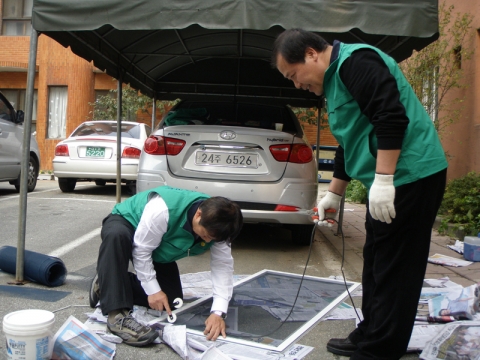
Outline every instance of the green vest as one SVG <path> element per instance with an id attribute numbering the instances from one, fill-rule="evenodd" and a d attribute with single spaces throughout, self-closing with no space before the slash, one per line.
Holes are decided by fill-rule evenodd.
<path id="1" fill-rule="evenodd" d="M 112 214 L 117 214 L 122 216 L 133 225 L 136 230 L 144 209 L 153 192 L 160 195 L 167 205 L 169 217 L 166 233 L 163 235 L 161 243 L 159 247 L 153 251 L 152 255 L 153 261 L 161 263 L 169 263 L 191 255 L 198 255 L 203 253 L 213 245 L 213 241 L 207 243 L 202 240 L 194 245 L 194 236 L 183 228 L 187 220 L 187 213 L 192 204 L 199 200 L 204 200 L 210 197 L 205 194 L 192 191 L 174 188 L 167 186 L 162 186 L 150 190 L 141 192 L 119 204 L 116 204 L 112 211 Z"/>
<path id="2" fill-rule="evenodd" d="M 346 88 L 340 77 L 339 71 L 342 63 L 356 50 L 364 48 L 375 50 L 381 57 L 396 80 L 400 94 L 400 102 L 404 105 L 409 122 L 404 138 L 394 177 L 394 185 L 398 186 L 416 181 L 436 173 L 446 168 L 448 164 L 437 133 L 431 120 L 398 66 L 395 60 L 378 49 L 367 45 L 359 44 L 345 44 L 341 43 L 338 57 L 326 70 L 324 80 L 324 93 L 327 100 L 327 105 L 329 125 L 332 133 L 344 150 L 345 162 L 345 171 L 349 176 L 362 182 L 369 189 L 374 181 L 378 146 L 374 128 L 367 117 L 361 112 L 357 102 L 353 98 Z"/>

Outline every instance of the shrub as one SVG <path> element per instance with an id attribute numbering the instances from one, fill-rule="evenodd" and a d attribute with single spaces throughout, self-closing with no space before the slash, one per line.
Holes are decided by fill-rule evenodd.
<path id="1" fill-rule="evenodd" d="M 368 193 L 366 188 L 360 181 L 353 179 L 352 179 L 348 185 L 345 194 L 346 200 L 353 202 L 359 203 L 366 204 L 367 199 L 368 197 Z"/>
<path id="2" fill-rule="evenodd" d="M 438 213 L 442 218 L 442 225 L 439 230 L 444 232 L 448 223 L 453 223 L 457 229 L 464 230 L 466 235 L 476 235 L 480 229 L 480 175 L 474 172 L 470 172 L 465 176 L 451 181 L 447 184 L 444 196 Z"/>

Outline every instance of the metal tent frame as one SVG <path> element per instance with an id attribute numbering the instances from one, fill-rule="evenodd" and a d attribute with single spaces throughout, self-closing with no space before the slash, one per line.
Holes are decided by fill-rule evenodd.
<path id="1" fill-rule="evenodd" d="M 259 99 L 287 103 L 293 106 L 310 107 L 319 105 L 319 97 L 297 89 L 276 70 L 271 69 L 269 62 L 273 42 L 277 35 L 285 29 L 299 27 L 318 33 L 331 42 L 335 39 L 348 43 L 359 42 L 376 46 L 400 61 L 410 56 L 413 50 L 420 50 L 438 38 L 438 0 L 199 0 L 173 1 L 161 0 L 98 0 L 94 1 L 54 0 L 34 0 L 26 97 L 24 149 L 20 190 L 20 205 L 17 262 L 17 281 L 23 281 L 23 251 L 25 247 L 25 234 L 27 203 L 27 170 L 33 100 L 33 90 L 38 36 L 42 34 L 50 37 L 118 80 L 118 89 L 124 82 L 156 100 L 169 100 L 184 97 L 221 97 Z M 120 184 L 117 179 L 117 201 L 119 201 Z M 117 154 L 117 169 L 120 169 L 120 158 Z M 119 125 L 121 120 L 118 112 Z"/>

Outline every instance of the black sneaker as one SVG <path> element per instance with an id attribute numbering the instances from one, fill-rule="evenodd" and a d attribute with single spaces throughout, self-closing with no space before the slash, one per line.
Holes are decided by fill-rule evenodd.
<path id="1" fill-rule="evenodd" d="M 115 316 L 115 321 L 113 324 L 107 321 L 107 326 L 110 332 L 122 338 L 125 344 L 138 347 L 147 345 L 153 342 L 159 335 L 157 331 L 147 326 L 144 326 L 137 322 L 130 313 L 121 312 Z"/>
<path id="2" fill-rule="evenodd" d="M 99 301 L 100 291 L 98 281 L 98 274 L 96 274 L 91 283 L 89 294 L 89 304 L 91 308 L 95 308 L 97 305 Z"/>

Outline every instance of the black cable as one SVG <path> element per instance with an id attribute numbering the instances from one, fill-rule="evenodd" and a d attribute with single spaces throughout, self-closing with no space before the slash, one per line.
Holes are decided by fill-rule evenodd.
<path id="1" fill-rule="evenodd" d="M 343 268 L 344 268 L 345 252 L 345 239 L 343 231 L 341 232 L 342 240 L 342 256 L 341 269 L 342 275 L 347 292 L 357 317 L 359 321 L 362 321 L 358 313 L 352 297 L 347 284 L 346 279 Z M 330 219 L 328 220 L 332 220 L 339 225 L 337 220 L 335 219 Z"/>
<path id="2" fill-rule="evenodd" d="M 316 226 L 314 226 L 311 236 L 309 250 L 306 263 L 304 269 L 299 286 L 297 292 L 294 302 L 287 317 L 282 321 L 281 322 L 279 326 L 273 330 L 267 333 L 259 335 L 253 336 L 256 337 L 261 338 L 269 335 L 274 333 L 280 329 L 288 319 L 292 313 L 297 301 L 303 282 L 305 274 L 309 261 L 311 254 L 312 246 L 315 233 L 315 230 Z M 246 335 L 240 335 L 236 334 L 233 336 L 238 337 L 251 337 Z"/>

